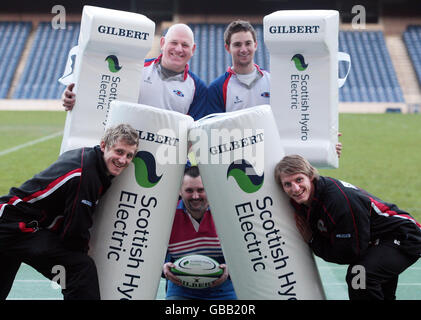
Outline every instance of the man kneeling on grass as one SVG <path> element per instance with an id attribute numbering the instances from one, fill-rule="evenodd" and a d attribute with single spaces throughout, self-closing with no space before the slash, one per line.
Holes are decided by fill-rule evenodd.
<path id="1" fill-rule="evenodd" d="M 328 177 L 320 176 L 315 168 L 305 159 L 297 155 L 291 155 L 283 158 L 277 165 L 275 169 L 275 179 L 289 198 L 295 210 L 296 225 L 303 238 L 308 244 L 316 255 L 330 262 L 349 265 L 346 277 L 348 288 L 349 298 L 353 300 L 362 299 L 367 300 L 371 299 L 394 300 L 399 274 L 417 261 L 421 254 L 421 225 L 408 213 L 400 209 L 394 204 L 385 202 L 361 189 L 342 181 Z"/>
<path id="2" fill-rule="evenodd" d="M 21 262 L 28 264 L 51 280 L 54 276 L 53 271 L 55 266 L 63 266 L 65 273 L 65 288 L 62 288 L 64 299 L 100 299 L 97 271 L 94 261 L 87 255 L 93 213 L 100 198 L 110 186 L 112 177 L 117 176 L 130 164 L 138 149 L 139 139 L 137 131 L 128 125 L 121 124 L 107 129 L 98 147 L 75 149 L 64 153 L 51 166 L 24 183 L 18 188 L 11 188 L 8 195 L 0 197 L 0 299 L 6 300 Z"/>

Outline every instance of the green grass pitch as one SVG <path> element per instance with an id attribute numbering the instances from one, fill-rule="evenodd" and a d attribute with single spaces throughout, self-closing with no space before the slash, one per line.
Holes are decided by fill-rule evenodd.
<path id="1" fill-rule="evenodd" d="M 403 209 L 409 211 L 417 220 L 421 222 L 421 180 L 419 172 L 421 172 L 421 129 L 419 125 L 421 118 L 420 114 L 340 114 L 339 129 L 344 135 L 339 139 L 344 145 L 339 169 L 320 170 L 321 174 L 338 178 L 362 187 L 373 194 L 390 202 L 394 202 Z M 0 195 L 6 194 L 10 187 L 19 185 L 46 167 L 57 159 L 59 153 L 66 114 L 62 112 L 20 111 L 0 111 Z M 9 299 L 62 299 L 61 292 L 51 289 L 49 282 L 25 264 L 21 269 L 10 295 Z M 328 264 L 319 260 L 319 266 L 328 299 L 347 299 L 344 275 L 346 270 L 336 265 Z M 418 276 L 421 265 L 418 264 L 403 274 L 398 289 L 398 296 L 402 299 L 419 299 L 419 289 Z M 164 299 L 165 295 L 162 281 L 157 299 Z M 33 290 L 34 283 L 38 287 L 35 295 Z"/>
<path id="2" fill-rule="evenodd" d="M 340 162 L 339 169 L 328 169 L 320 170 L 321 174 L 341 179 L 363 188 L 384 200 L 395 203 L 415 216 L 417 220 L 421 222 L 421 179 L 419 174 L 421 170 L 421 115 L 417 114 L 341 114 L 339 120 L 339 129 L 343 136 L 339 139 L 343 144 L 343 150 Z M 66 116 L 65 112 L 31 111 L 0 111 L 0 195 L 6 194 L 10 187 L 19 185 L 55 161 L 59 153 L 62 136 L 59 135 L 41 142 L 35 143 L 38 139 L 58 133 L 63 130 Z M 13 151 L 13 148 L 25 145 L 29 145 Z"/>
<path id="3" fill-rule="evenodd" d="M 417 114 L 340 114 L 339 127 L 343 135 L 340 140 L 343 144 L 343 150 L 340 162 L 339 169 L 327 170 L 320 170 L 322 175 L 330 175 L 358 186 L 386 201 L 397 204 L 400 208 L 409 212 L 419 221 L 421 221 L 421 163 L 421 128 L 420 123 L 421 115 Z"/>

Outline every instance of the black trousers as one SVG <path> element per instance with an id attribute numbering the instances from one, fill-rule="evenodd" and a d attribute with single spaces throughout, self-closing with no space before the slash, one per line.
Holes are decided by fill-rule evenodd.
<path id="1" fill-rule="evenodd" d="M 42 229 L 33 233 L 24 233 L 2 240 L 0 246 L 0 299 L 3 300 L 7 298 L 20 265 L 23 262 L 31 266 L 50 280 L 65 279 L 64 283 L 59 283 L 62 287 L 63 296 L 65 300 L 96 300 L 100 299 L 97 271 L 94 261 L 85 252 L 70 250 L 62 245 L 58 235 L 48 230 Z"/>
<path id="2" fill-rule="evenodd" d="M 346 279 L 348 286 L 348 292 L 350 300 L 395 300 L 399 274 L 400 274 L 406 269 L 418 260 L 418 256 L 408 255 L 399 248 L 399 243 L 394 240 L 385 240 L 376 245 L 369 247 L 366 252 L 359 261 L 354 264 L 350 265 L 347 272 Z"/>

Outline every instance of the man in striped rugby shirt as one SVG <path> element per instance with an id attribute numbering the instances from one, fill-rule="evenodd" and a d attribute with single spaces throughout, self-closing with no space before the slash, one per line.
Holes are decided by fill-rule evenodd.
<path id="1" fill-rule="evenodd" d="M 203 186 L 198 167 L 193 166 L 186 168 L 180 192 L 181 199 L 176 211 L 169 243 L 166 262 L 163 267 L 163 275 L 168 279 L 167 286 L 166 299 L 170 300 L 191 299 L 228 300 L 237 299 L 228 271 L 212 217 L 210 212 L 206 193 Z M 192 289 L 181 286 L 181 282 L 169 269 L 174 266 L 173 262 L 177 259 L 191 254 L 199 254 L 209 256 L 220 263 L 220 267 L 224 269 L 223 275 L 212 283 L 211 287 L 202 289 Z"/>

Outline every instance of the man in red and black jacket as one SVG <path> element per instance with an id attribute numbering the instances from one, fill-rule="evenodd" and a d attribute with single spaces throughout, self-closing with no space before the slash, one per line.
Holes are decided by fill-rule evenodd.
<path id="1" fill-rule="evenodd" d="M 350 299 L 395 299 L 395 294 L 400 273 L 417 261 L 421 254 L 421 225 L 408 213 L 400 209 L 394 204 L 385 202 L 361 189 L 350 184 L 333 178 L 320 176 L 315 168 L 299 155 L 285 156 L 275 168 L 275 179 L 289 198 L 296 211 L 295 216 L 297 227 L 300 232 L 315 254 L 327 261 L 342 264 L 349 264 L 346 278 Z"/>
<path id="2" fill-rule="evenodd" d="M 64 299 L 100 299 L 97 273 L 95 263 L 87 254 L 90 235 L 89 230 L 92 225 L 92 216 L 100 198 L 110 186 L 112 177 L 119 175 L 131 162 L 138 148 L 138 132 L 128 125 L 122 124 L 106 130 L 99 146 L 91 148 L 82 148 L 65 152 L 49 167 L 24 183 L 18 188 L 11 188 L 9 194 L 0 198 L 0 299 L 6 299 L 21 261 L 28 264 L 50 279 L 54 277 L 53 271 L 55 266 L 63 266 L 65 273 L 65 286 L 62 290 Z"/>

